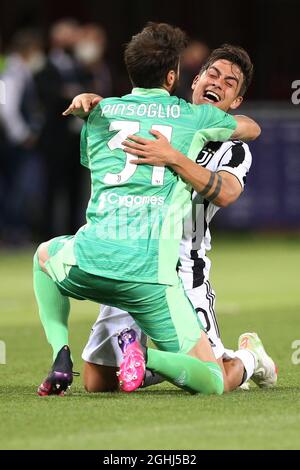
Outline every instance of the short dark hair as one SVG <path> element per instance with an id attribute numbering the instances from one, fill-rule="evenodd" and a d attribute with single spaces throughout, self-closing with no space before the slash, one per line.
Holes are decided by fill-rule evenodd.
<path id="1" fill-rule="evenodd" d="M 250 84 L 253 76 L 253 65 L 249 56 L 247 52 L 242 47 L 229 44 L 223 44 L 222 46 L 212 51 L 212 52 L 203 66 L 200 73 L 202 73 L 209 68 L 212 64 L 218 60 L 226 60 L 231 62 L 240 68 L 243 74 L 243 80 L 239 94 L 242 96 L 244 95 Z"/>
<path id="2" fill-rule="evenodd" d="M 134 86 L 148 88 L 161 87 L 163 84 L 169 71 L 173 70 L 177 71 L 180 55 L 186 46 L 187 42 L 185 33 L 179 28 L 165 23 L 159 23 L 149 22 L 141 32 L 132 37 L 131 41 L 127 45 L 125 51 L 125 62 L 129 76 Z"/>

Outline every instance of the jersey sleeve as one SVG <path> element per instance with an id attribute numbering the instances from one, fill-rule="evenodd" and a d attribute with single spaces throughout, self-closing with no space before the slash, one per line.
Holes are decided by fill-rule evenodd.
<path id="1" fill-rule="evenodd" d="M 88 149 L 87 130 L 87 122 L 84 122 L 81 132 L 80 143 L 80 161 L 82 165 L 88 168 L 90 167 L 89 162 L 88 153 Z"/>
<path id="2" fill-rule="evenodd" d="M 88 131 L 89 127 L 94 120 L 99 114 L 99 108 L 101 108 L 101 102 L 95 106 L 95 107 L 89 114 L 87 119 L 85 120 L 81 131 L 80 144 L 80 160 L 82 165 L 88 168 L 90 168 L 90 161 L 89 150 L 88 141 L 89 143 L 88 136 Z"/>
<path id="3" fill-rule="evenodd" d="M 232 135 L 237 126 L 237 122 L 234 117 L 210 104 L 206 104 L 197 106 L 199 113 L 200 113 L 198 127 L 204 137 L 206 141 L 227 141 Z"/>
<path id="4" fill-rule="evenodd" d="M 243 189 L 246 182 L 246 177 L 250 169 L 252 162 L 252 156 L 250 151 L 248 145 L 240 141 L 232 141 L 230 146 L 225 151 L 220 160 L 217 167 L 216 171 L 225 171 L 234 175 L 239 181 Z"/>

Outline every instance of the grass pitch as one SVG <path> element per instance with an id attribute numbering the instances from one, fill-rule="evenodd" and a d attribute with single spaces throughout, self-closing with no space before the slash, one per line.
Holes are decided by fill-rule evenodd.
<path id="1" fill-rule="evenodd" d="M 300 338 L 299 318 L 300 310 L 299 280 L 300 246 L 298 237 L 260 237 L 217 239 L 212 254 L 213 265 L 212 282 L 217 294 L 217 311 L 225 346 L 235 348 L 238 335 L 245 331 L 257 331 L 261 336 L 267 349 L 279 366 L 279 384 L 274 390 L 262 391 L 253 385 L 249 392 L 238 391 L 218 397 L 192 396 L 166 383 L 128 395 L 118 394 L 88 395 L 83 389 L 80 378 L 75 379 L 70 396 L 41 398 L 36 395 L 36 388 L 50 367 L 51 355 L 39 322 L 32 290 L 31 267 L 32 252 L 0 253 L 0 339 L 6 343 L 7 364 L 0 367 L 0 449 L 258 449 L 300 449 L 300 366 L 292 363 L 292 342 Z M 80 353 L 88 336 L 91 325 L 97 314 L 97 306 L 91 303 L 73 301 L 71 317 L 71 341 L 76 371 L 81 369 Z"/>

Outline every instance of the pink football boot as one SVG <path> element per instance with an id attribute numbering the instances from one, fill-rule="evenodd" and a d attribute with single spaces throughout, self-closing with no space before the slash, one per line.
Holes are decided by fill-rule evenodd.
<path id="1" fill-rule="evenodd" d="M 143 382 L 145 373 L 145 358 L 140 344 L 137 338 L 136 332 L 132 329 L 126 328 L 118 336 L 118 343 L 123 353 L 123 360 L 120 366 L 119 372 L 117 373 L 120 387 L 121 390 L 125 392 L 132 392 L 141 386 Z"/>

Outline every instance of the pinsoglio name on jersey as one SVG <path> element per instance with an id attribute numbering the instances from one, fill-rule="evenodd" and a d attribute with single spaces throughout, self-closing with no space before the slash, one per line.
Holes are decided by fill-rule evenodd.
<path id="1" fill-rule="evenodd" d="M 180 117 L 180 106 L 176 104 L 170 105 L 166 105 L 154 103 L 147 104 L 143 103 L 139 104 L 137 103 L 131 104 L 120 103 L 118 104 L 106 104 L 103 106 L 101 116 L 108 115 L 119 115 L 132 116 L 147 117 L 151 118 L 155 117 L 160 118 L 172 118 L 176 119 Z"/>

